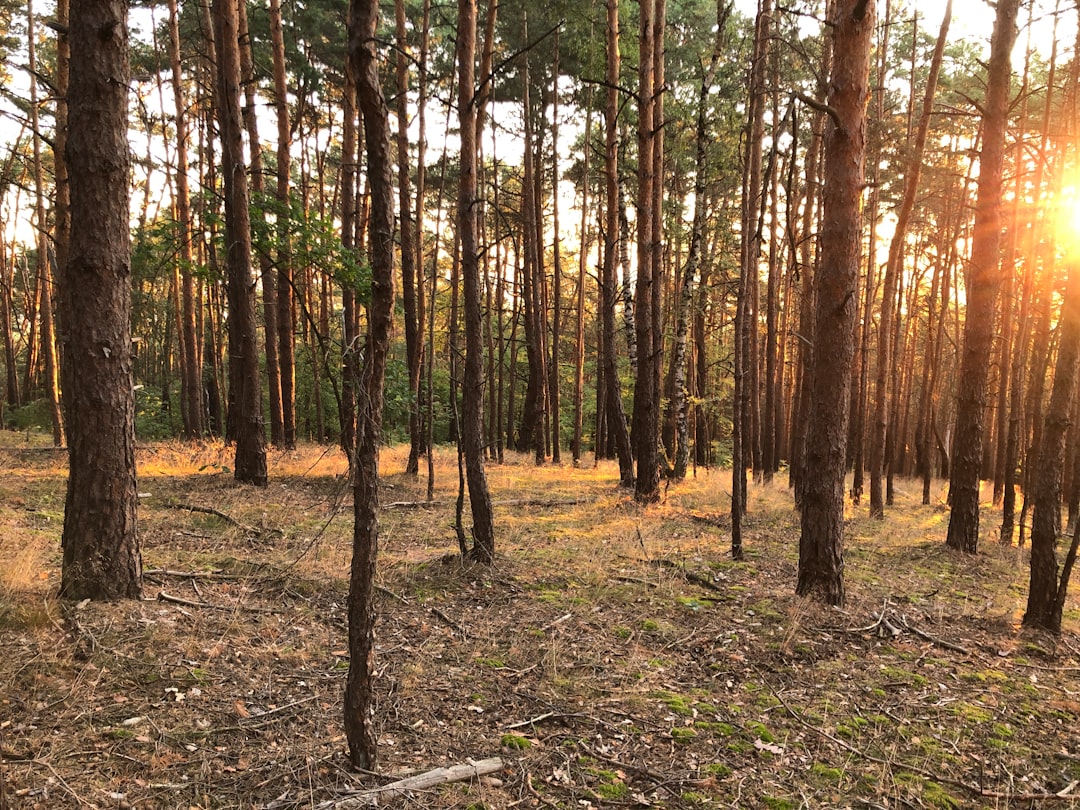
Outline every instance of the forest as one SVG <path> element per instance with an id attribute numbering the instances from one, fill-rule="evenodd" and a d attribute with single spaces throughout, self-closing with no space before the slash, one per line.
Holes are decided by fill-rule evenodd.
<path id="1" fill-rule="evenodd" d="M 735 4 L 731 0 L 490 2 L 259 0 L 0 2 L 0 317 L 5 375 L 0 452 L 10 473 L 0 598 L 9 716 L 0 725 L 0 810 L 13 806 L 355 807 L 387 800 L 409 806 L 1015 806 L 1070 801 L 1080 776 L 1072 749 L 1076 605 L 1067 591 L 1080 540 L 1080 314 L 1077 9 L 1031 0 L 928 9 L 894 0 Z M 423 763 L 448 767 L 393 784 Z M 76 747 L 50 738 L 71 727 Z"/>

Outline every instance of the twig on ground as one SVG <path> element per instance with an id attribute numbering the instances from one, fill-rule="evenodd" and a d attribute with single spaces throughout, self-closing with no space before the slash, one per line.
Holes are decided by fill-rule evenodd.
<path id="1" fill-rule="evenodd" d="M 898 620 L 902 627 L 929 642 L 936 645 L 964 655 L 970 655 L 969 650 L 961 645 L 937 638 L 927 633 L 909 622 L 905 615 L 901 615 Z"/>
<path id="2" fill-rule="evenodd" d="M 189 607 L 229 611 L 240 610 L 250 612 L 279 614 L 285 612 L 280 609 L 238 604 L 227 605 L 191 600 L 171 595 L 164 591 L 159 591 L 156 597 L 158 601 Z"/>
<path id="3" fill-rule="evenodd" d="M 434 607 L 430 607 L 430 612 L 454 630 L 461 634 L 463 640 L 468 639 L 468 633 L 465 627 L 452 619 L 439 609 Z"/>
<path id="4" fill-rule="evenodd" d="M 410 604 L 409 600 L 405 597 L 398 594 L 382 586 L 374 585 L 376 590 L 406 605 Z"/>
<path id="5" fill-rule="evenodd" d="M 402 779 L 379 787 L 369 789 L 347 798 L 335 800 L 319 805 L 320 810 L 346 810 L 377 805 L 381 798 L 403 797 L 414 791 L 426 790 L 444 784 L 473 779 L 497 772 L 503 768 L 502 758 L 495 757 L 487 759 L 433 769 L 424 773 Z"/>
<path id="6" fill-rule="evenodd" d="M 724 589 L 719 586 L 706 577 L 688 570 L 683 566 L 670 560 L 663 558 L 658 558 L 647 561 L 653 566 L 672 569 L 677 572 L 687 581 L 717 592 L 724 592 Z"/>
<path id="7" fill-rule="evenodd" d="M 248 530 L 254 531 L 252 528 L 241 523 L 229 515 L 215 508 L 190 504 L 170 503 L 166 503 L 161 506 L 166 508 L 199 513 L 215 516 L 236 527 Z"/>
<path id="8" fill-rule="evenodd" d="M 635 772 L 652 782 L 658 787 L 662 788 L 675 797 L 682 795 L 670 786 L 671 781 L 678 781 L 654 773 L 648 769 L 632 763 L 628 763 L 608 756 L 594 749 L 582 741 L 578 741 L 577 745 L 591 756 L 623 769 Z"/>
<path id="9" fill-rule="evenodd" d="M 188 579 L 197 580 L 195 579 L 237 580 L 242 578 L 241 575 L 225 572 L 220 570 L 203 572 L 197 571 L 184 571 L 168 569 L 144 569 L 143 573 L 144 577 L 166 577 Z"/>

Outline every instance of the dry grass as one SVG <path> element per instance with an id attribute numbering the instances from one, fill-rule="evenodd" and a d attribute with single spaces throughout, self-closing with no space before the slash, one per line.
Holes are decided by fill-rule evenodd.
<path id="1" fill-rule="evenodd" d="M 377 713 L 382 774 L 399 774 L 500 754 L 507 764 L 496 780 L 454 785 L 401 800 L 395 806 L 423 808 L 598 807 L 1031 807 L 1080 779 L 1076 603 L 1068 604 L 1067 633 L 1059 640 L 1018 632 L 1027 579 L 1021 553 L 988 542 L 976 558 L 954 556 L 942 546 L 947 513 L 940 503 L 923 508 L 912 485 L 884 523 L 849 514 L 845 610 L 824 608 L 793 596 L 799 522 L 783 480 L 751 487 L 745 563 L 728 559 L 729 472 L 702 470 L 647 509 L 617 488 L 614 464 L 539 467 L 517 455 L 487 469 L 496 511 L 498 561 L 491 569 L 460 562 L 453 526 L 457 455 L 437 451 L 435 502 L 425 505 L 426 480 L 404 477 L 405 448 L 384 451 L 379 582 L 386 594 L 380 605 Z M 233 484 L 229 449 L 217 445 L 163 444 L 140 449 L 141 531 L 147 579 L 144 602 L 72 605 L 56 603 L 64 480 L 63 458 L 32 437 L 3 435 L 0 519 L 0 808 L 325 808 L 375 779 L 349 772 L 339 715 L 347 658 L 344 617 L 351 538 L 351 498 L 341 452 L 311 446 L 270 456 L 271 486 L 259 491 Z M 195 604 L 159 601 L 160 592 Z"/>

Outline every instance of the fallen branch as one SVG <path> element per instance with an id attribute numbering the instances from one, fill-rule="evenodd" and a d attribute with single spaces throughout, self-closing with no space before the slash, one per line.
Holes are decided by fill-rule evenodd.
<path id="1" fill-rule="evenodd" d="M 454 630 L 460 633 L 464 641 L 469 636 L 464 626 L 456 622 L 439 609 L 431 606 L 430 612 Z"/>
<path id="2" fill-rule="evenodd" d="M 188 579 L 199 579 L 236 580 L 241 579 L 240 575 L 229 573 L 222 571 L 209 571 L 205 572 L 191 571 L 183 571 L 167 569 L 144 569 L 143 574 L 146 577 L 166 577 Z"/>
<path id="3" fill-rule="evenodd" d="M 662 568 L 669 568 L 679 573 L 688 582 L 699 585 L 709 590 L 720 592 L 725 590 L 706 577 L 688 570 L 683 566 L 679 564 L 663 558 L 659 558 L 648 561 L 651 565 Z"/>
<path id="4" fill-rule="evenodd" d="M 230 605 L 222 605 L 213 603 L 191 600 L 171 595 L 162 590 L 158 592 L 157 597 L 158 601 L 189 607 L 207 609 L 212 609 L 231 612 L 239 610 L 262 613 L 283 613 L 282 609 L 253 606 L 248 606 L 240 604 Z"/>
<path id="5" fill-rule="evenodd" d="M 410 792 L 427 790 L 440 785 L 473 779 L 499 771 L 504 767 L 501 758 L 495 757 L 478 761 L 437 768 L 424 773 L 412 776 L 378 787 L 366 790 L 349 797 L 320 804 L 318 810 L 349 810 L 355 808 L 378 806 L 380 798 L 406 797 Z"/>
<path id="6" fill-rule="evenodd" d="M 968 650 L 963 646 L 934 637 L 914 625 L 910 624 L 905 616 L 901 615 L 899 621 L 900 625 L 911 632 L 929 642 L 936 645 L 964 655 L 970 654 Z"/>
<path id="7" fill-rule="evenodd" d="M 214 508 L 188 504 L 167 503 L 162 505 L 166 508 L 192 512 L 211 515 L 221 519 L 233 526 L 247 530 L 252 530 L 251 527 L 246 526 L 229 515 Z"/>

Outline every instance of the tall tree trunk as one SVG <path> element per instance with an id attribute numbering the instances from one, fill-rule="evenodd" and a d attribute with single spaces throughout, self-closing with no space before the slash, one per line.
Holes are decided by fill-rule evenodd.
<path id="1" fill-rule="evenodd" d="M 64 517 L 61 597 L 74 600 L 140 598 L 142 587 L 142 569 L 137 530 L 133 376 L 130 324 L 131 303 L 129 178 L 130 160 L 127 135 L 128 63 L 127 3 L 120 0 L 84 0 L 75 4 L 70 17 L 71 69 L 69 91 L 69 136 L 66 152 L 71 194 L 71 235 L 69 260 L 61 271 L 59 300 L 65 340 L 64 387 L 69 438 L 69 473 Z"/>
<path id="2" fill-rule="evenodd" d="M 185 438 L 192 440 L 201 438 L 204 430 L 201 380 L 195 310 L 194 255 L 192 247 L 192 218 L 188 171 L 189 135 L 187 105 L 180 51 L 179 17 L 178 0 L 169 0 L 169 49 L 173 86 L 177 164 L 175 185 L 177 220 L 180 242 L 181 313 L 183 358 L 181 364 L 181 391 Z"/>
<path id="3" fill-rule="evenodd" d="M 1080 257 L 1075 255 L 1069 258 L 1069 278 L 1064 300 L 1061 324 L 1061 337 L 1052 391 L 1039 453 L 1040 465 L 1036 473 L 1032 495 L 1033 511 L 1031 534 L 1030 582 L 1027 605 L 1023 620 L 1023 625 L 1060 633 L 1065 589 L 1068 583 L 1066 576 L 1060 579 L 1056 548 L 1061 526 L 1062 469 L 1065 462 L 1065 441 L 1074 394 L 1077 366 L 1080 361 Z"/>
<path id="4" fill-rule="evenodd" d="M 397 101 L 397 141 L 400 247 L 406 361 L 410 388 L 409 415 L 410 450 L 406 464 L 406 474 L 412 476 L 419 475 L 419 457 L 421 448 L 420 391 L 420 372 L 422 360 L 422 322 L 418 316 L 417 297 L 416 248 L 410 183 L 409 140 L 408 134 L 409 110 L 408 52 L 404 0 L 395 0 L 395 33 L 397 42 L 395 66 Z"/>
<path id="5" fill-rule="evenodd" d="M 605 173 L 606 193 L 605 242 L 601 286 L 602 354 L 603 377 L 605 382 L 603 402 L 607 428 L 613 436 L 619 463 L 621 485 L 628 487 L 634 484 L 633 461 L 629 433 L 623 408 L 622 395 L 616 361 L 615 315 L 616 285 L 615 269 L 621 237 L 620 222 L 620 186 L 618 176 L 618 93 L 620 68 L 618 0 L 606 0 L 606 84 L 605 121 Z"/>
<path id="6" fill-rule="evenodd" d="M 459 119 L 461 141 L 458 216 L 466 344 L 463 389 L 461 440 L 464 455 L 473 523 L 473 545 L 470 556 L 488 565 L 494 561 L 495 543 L 491 501 L 484 468 L 482 423 L 483 417 L 482 385 L 483 381 L 479 266 L 476 213 L 477 183 L 477 154 L 476 131 L 477 101 L 474 78 L 476 19 L 476 0 L 458 0 L 458 36 L 456 46 L 458 69 Z"/>
<path id="7" fill-rule="evenodd" d="M 278 354 L 280 372 L 283 442 L 285 448 L 292 449 L 296 443 L 295 372 L 295 344 L 293 271 L 289 232 L 290 212 L 290 124 L 285 65 L 285 57 L 280 0 L 269 0 L 271 42 L 273 57 L 273 77 L 278 136 L 276 162 L 276 196 L 279 208 L 277 242 L 277 277 L 276 281 Z"/>
<path id="8" fill-rule="evenodd" d="M 637 274 L 635 290 L 636 308 L 636 335 L 639 354 L 634 393 L 633 426 L 632 431 L 636 461 L 635 500 L 641 503 L 651 503 L 659 500 L 658 413 L 660 395 L 656 370 L 659 359 L 654 349 L 654 335 L 659 328 L 653 321 L 654 311 L 652 305 L 655 287 L 659 284 L 659 273 L 655 263 L 654 241 L 657 236 L 656 219 L 659 215 L 654 199 L 656 131 L 654 126 L 656 107 L 656 53 L 658 0 L 641 0 L 639 22 L 638 121 Z"/>
<path id="9" fill-rule="evenodd" d="M 999 254 L 1003 162 L 1008 116 L 1011 53 L 1015 42 L 1018 0 L 999 0 L 987 76 L 987 94 L 983 119 L 983 146 L 980 154 L 978 188 L 970 265 L 966 290 L 967 301 L 962 358 L 958 387 L 958 412 L 950 481 L 951 510 L 947 540 L 948 547 L 968 553 L 977 552 L 979 527 L 979 491 L 988 366 L 991 357 L 995 306 L 1000 283 Z"/>
<path id="10" fill-rule="evenodd" d="M 826 131 L 820 267 L 817 276 L 814 363 L 806 453 L 807 468 L 814 471 L 805 481 L 802 505 L 799 568 L 797 594 L 812 595 L 832 605 L 844 604 L 843 549 L 844 482 L 860 246 L 860 199 L 863 186 L 870 51 L 875 25 L 875 5 L 867 0 L 842 0 L 836 4 L 832 24 L 834 53 L 844 57 L 833 60 L 828 103 L 831 112 Z"/>
<path id="11" fill-rule="evenodd" d="M 215 38 L 218 60 L 217 81 L 217 110 L 222 148 L 221 160 L 224 188 L 227 260 L 228 331 L 230 378 L 230 399 L 233 404 L 236 448 L 235 454 L 234 477 L 239 482 L 265 486 L 267 482 L 266 452 L 259 375 L 254 293 L 252 274 L 248 188 L 244 162 L 240 102 L 240 68 L 237 9 L 235 0 L 213 0 Z"/>
<path id="12" fill-rule="evenodd" d="M 556 28 L 554 36 L 554 63 L 552 85 L 552 214 L 553 240 L 553 268 L 551 342 L 548 389 L 551 432 L 552 461 L 557 464 L 561 462 L 560 355 L 561 332 L 562 276 L 561 237 L 559 215 L 560 154 L 558 137 L 559 129 L 559 38 L 560 28 Z"/>
<path id="13" fill-rule="evenodd" d="M 358 195 L 359 177 L 357 124 L 356 53 L 350 50 L 347 54 L 343 99 L 342 159 L 341 176 L 341 238 L 344 249 L 359 251 L 358 236 L 361 226 L 358 208 Z M 355 469 L 357 444 L 357 410 L 360 381 L 360 358 L 363 353 L 360 343 L 357 297 L 357 290 L 347 282 L 342 285 L 342 389 L 340 445 L 349 459 L 350 470 Z"/>
<path id="14" fill-rule="evenodd" d="M 573 437 L 571 443 L 571 452 L 574 466 L 579 466 L 581 457 L 584 417 L 585 347 L 585 291 L 591 234 L 589 229 L 591 168 L 593 118 L 593 85 L 586 89 L 586 110 L 581 189 L 578 270 L 575 311 L 575 380 L 573 400 Z M 590 23 L 590 33 L 594 29 Z"/>
<path id="15" fill-rule="evenodd" d="M 284 434 L 281 392 L 280 365 L 278 356 L 277 299 L 276 269 L 268 244 L 258 251 L 263 298 L 263 316 L 265 363 L 267 380 L 271 443 L 276 447 L 284 447 Z M 258 127 L 256 85 L 251 38 L 248 23 L 247 0 L 237 0 L 240 40 L 241 73 L 245 96 L 242 112 L 250 146 L 250 159 L 251 195 L 261 209 L 259 215 L 265 219 L 267 211 L 267 200 L 264 195 L 264 173 L 261 143 Z"/>
<path id="16" fill-rule="evenodd" d="M 32 1 L 27 1 L 28 66 L 30 75 L 30 107 L 29 112 L 32 140 L 36 241 L 36 271 L 40 293 L 40 329 L 42 353 L 45 359 L 45 388 L 50 413 L 54 446 L 63 447 L 65 439 L 60 397 L 60 374 L 53 304 L 52 250 L 49 243 L 49 226 L 46 214 L 43 164 L 42 159 L 42 140 L 39 127 L 35 19 Z"/>
<path id="17" fill-rule="evenodd" d="M 368 187 L 371 194 L 368 252 L 372 267 L 372 286 L 367 339 L 360 385 L 354 486 L 354 526 L 348 610 L 350 664 L 346 684 L 344 706 L 344 723 L 353 767 L 373 771 L 377 761 L 377 741 L 372 719 L 375 640 L 375 573 L 378 550 L 379 488 L 379 448 L 381 437 L 385 371 L 391 333 L 394 299 L 393 257 L 394 251 L 394 208 L 389 113 L 380 85 L 375 48 L 375 36 L 378 6 L 377 0 L 351 0 L 349 12 L 348 50 L 364 125 L 367 160 Z"/>
<path id="18" fill-rule="evenodd" d="M 870 472 L 870 513 L 872 517 L 884 518 L 884 505 L 882 479 L 885 463 L 885 449 L 886 431 L 889 419 L 888 381 L 893 364 L 892 345 L 898 282 L 901 276 L 905 242 L 918 191 L 924 151 L 929 129 L 937 83 L 951 20 L 952 0 L 948 0 L 932 59 L 914 144 L 904 177 L 904 188 L 895 230 L 890 244 L 883 283 L 881 318 L 879 323 L 874 408 L 869 462 Z"/>

